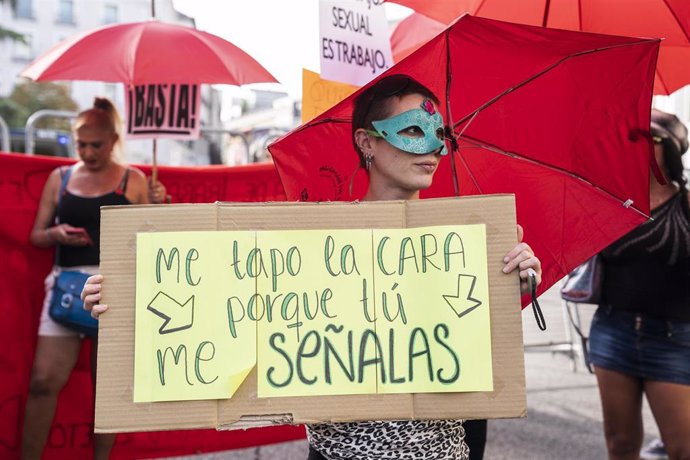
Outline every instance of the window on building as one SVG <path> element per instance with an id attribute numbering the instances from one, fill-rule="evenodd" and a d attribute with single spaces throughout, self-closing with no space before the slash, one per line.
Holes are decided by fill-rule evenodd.
<path id="1" fill-rule="evenodd" d="M 65 24 L 73 24 L 74 20 L 73 13 L 74 15 L 73 4 L 73 0 L 58 0 L 58 13 L 57 22 Z"/>
<path id="2" fill-rule="evenodd" d="M 16 0 L 15 10 L 15 14 L 17 18 L 33 19 L 33 7 L 32 9 L 33 0 Z"/>
<path id="3" fill-rule="evenodd" d="M 32 60 L 35 56 L 33 50 L 33 37 L 28 33 L 24 35 L 25 43 L 18 41 L 13 41 L 13 51 L 12 56 L 13 60 L 20 61 L 28 61 Z"/>
<path id="4" fill-rule="evenodd" d="M 113 24 L 118 22 L 118 6 L 114 4 L 105 4 L 103 24 Z"/>

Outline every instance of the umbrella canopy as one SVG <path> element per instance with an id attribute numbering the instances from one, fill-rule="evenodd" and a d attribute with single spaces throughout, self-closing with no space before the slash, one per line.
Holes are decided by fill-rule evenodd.
<path id="1" fill-rule="evenodd" d="M 446 25 L 427 16 L 415 12 L 400 21 L 395 27 L 391 33 L 390 40 L 394 62 L 398 62 L 411 53 L 424 43 L 445 29 Z"/>
<path id="2" fill-rule="evenodd" d="M 128 84 L 173 83 L 198 84 L 202 83 L 239 85 L 261 82 L 278 82 L 273 76 L 248 54 L 233 44 L 217 36 L 193 28 L 150 20 L 145 22 L 125 23 L 102 27 L 79 34 L 60 43 L 31 63 L 20 75 L 35 80 L 83 80 L 117 82 Z"/>
<path id="3" fill-rule="evenodd" d="M 669 94 L 690 83 L 690 0 L 581 0 L 574 2 L 543 0 L 465 0 L 443 1 L 413 0 L 388 0 L 412 9 L 444 24 L 449 24 L 459 16 L 465 13 L 477 16 L 531 25 L 538 25 L 553 28 L 636 37 L 655 37 L 664 39 L 661 44 L 654 89 L 654 94 Z"/>
<path id="4" fill-rule="evenodd" d="M 442 99 L 441 111 L 458 144 L 458 149 L 442 160 L 431 188 L 422 197 L 453 196 L 453 159 L 461 195 L 516 193 L 518 222 L 524 226 L 526 239 L 542 260 L 545 274 L 542 291 L 583 261 L 645 220 L 649 212 L 649 166 L 654 153 L 649 138 L 650 111 L 654 68 L 659 40 L 598 35 L 505 23 L 466 15 L 382 75 L 406 74 L 423 83 Z M 289 199 L 316 201 L 359 199 L 367 189 L 365 173 L 356 174 L 352 197 L 347 188 L 359 162 L 352 144 L 351 115 L 354 99 L 362 89 L 322 114 L 291 132 L 269 146 Z"/>

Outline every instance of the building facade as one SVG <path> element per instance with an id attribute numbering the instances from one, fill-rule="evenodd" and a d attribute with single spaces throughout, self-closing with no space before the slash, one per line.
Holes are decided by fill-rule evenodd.
<path id="1" fill-rule="evenodd" d="M 8 1 L 0 3 L 0 26 L 22 34 L 26 38 L 26 43 L 5 39 L 0 41 L 0 97 L 8 97 L 16 84 L 23 80 L 19 75 L 33 60 L 60 42 L 81 32 L 110 24 L 144 21 L 151 18 L 154 11 L 156 19 L 163 22 L 195 27 L 195 20 L 175 10 L 172 0 L 16 0 L 14 9 Z M 95 96 L 104 96 L 112 100 L 123 114 L 124 112 L 125 85 L 114 83 L 83 81 L 65 82 L 69 86 L 71 97 L 82 110 L 90 107 Z M 158 146 L 158 161 L 162 164 L 208 164 L 212 160 L 204 147 L 204 140 L 199 145 L 189 142 L 178 142 L 160 139 Z M 201 120 L 202 126 L 220 126 L 221 98 L 218 90 L 208 85 L 202 85 Z M 151 163 L 152 141 L 144 140 L 126 142 L 126 160 L 136 163 Z M 151 7 L 155 1 L 155 11 Z"/>

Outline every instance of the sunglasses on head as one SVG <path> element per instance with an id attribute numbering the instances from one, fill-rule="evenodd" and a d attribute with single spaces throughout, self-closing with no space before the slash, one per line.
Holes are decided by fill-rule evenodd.
<path id="1" fill-rule="evenodd" d="M 76 144 L 79 149 L 83 149 L 89 147 L 89 146 L 96 150 L 102 148 L 105 142 L 101 141 L 87 142 L 81 141 L 77 141 Z"/>

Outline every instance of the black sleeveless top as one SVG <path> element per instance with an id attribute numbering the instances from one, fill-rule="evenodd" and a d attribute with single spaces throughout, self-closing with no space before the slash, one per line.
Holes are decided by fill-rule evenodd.
<path id="1" fill-rule="evenodd" d="M 72 246 L 58 245 L 56 257 L 56 266 L 69 267 L 89 265 L 99 265 L 100 245 L 100 207 L 108 205 L 127 205 L 132 204 L 125 196 L 129 172 L 127 168 L 122 179 L 116 190 L 96 197 L 84 197 L 72 194 L 66 189 L 60 199 L 57 210 L 57 215 L 59 223 L 66 223 L 76 227 L 81 227 L 85 228 L 94 244 L 85 246 Z"/>
<path id="2" fill-rule="evenodd" d="M 644 223 L 601 252 L 604 263 L 603 304 L 618 309 L 647 315 L 661 319 L 684 322 L 690 322 L 690 223 L 684 213 L 682 205 L 686 197 L 679 193 L 651 212 L 654 220 Z"/>

